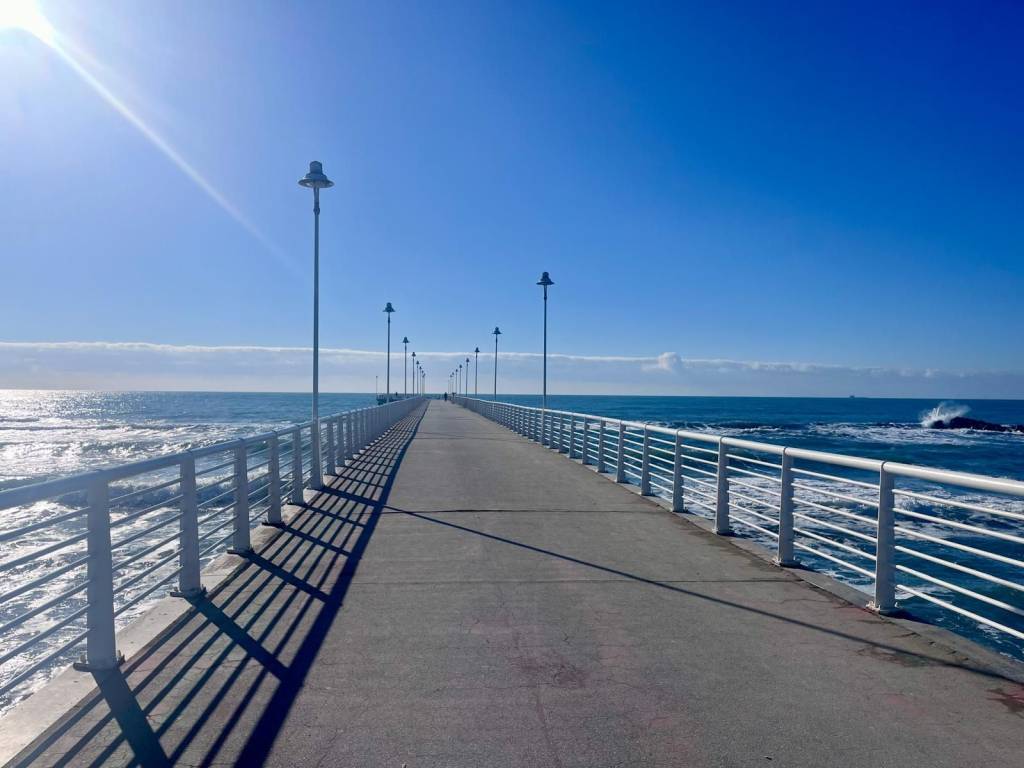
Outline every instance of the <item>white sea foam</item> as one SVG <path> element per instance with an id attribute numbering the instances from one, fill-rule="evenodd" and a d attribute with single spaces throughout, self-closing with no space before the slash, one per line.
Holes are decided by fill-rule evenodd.
<path id="1" fill-rule="evenodd" d="M 943 401 L 930 410 L 921 414 L 920 425 L 925 428 L 931 428 L 936 424 L 940 422 L 947 422 L 952 419 L 965 416 L 971 409 L 967 406 L 953 402 Z"/>

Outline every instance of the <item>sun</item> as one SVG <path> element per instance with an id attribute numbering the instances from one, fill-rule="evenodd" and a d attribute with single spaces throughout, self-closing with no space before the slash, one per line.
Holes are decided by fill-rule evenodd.
<path id="1" fill-rule="evenodd" d="M 10 29 L 21 30 L 28 32 L 44 42 L 49 44 L 53 42 L 54 36 L 53 28 L 39 8 L 35 0 L 0 0 L 0 32 Z"/>

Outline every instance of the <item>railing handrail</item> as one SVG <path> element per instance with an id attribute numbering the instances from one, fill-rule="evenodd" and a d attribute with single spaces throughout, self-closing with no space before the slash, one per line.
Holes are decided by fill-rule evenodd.
<path id="1" fill-rule="evenodd" d="M 766 443 L 712 433 L 673 428 L 655 424 L 585 413 L 530 406 L 509 402 L 462 396 L 454 396 L 458 399 L 512 407 L 535 412 L 585 419 L 618 425 L 628 428 L 645 429 L 663 434 L 715 444 L 721 443 L 727 446 L 754 450 L 779 456 L 786 455 L 808 461 L 832 464 L 848 468 L 876 472 L 880 471 L 884 464 L 886 471 L 896 476 L 946 483 L 960 487 L 1024 497 L 1024 481 L 939 468 L 925 465 L 918 465 L 815 450 L 771 443 Z"/>
<path id="2" fill-rule="evenodd" d="M 274 437 L 280 437 L 312 426 L 312 419 L 258 434 L 235 438 L 210 445 L 102 467 L 84 472 L 15 487 L 0 492 L 0 511 L 81 490 L 97 480 L 112 482 L 132 476 L 175 466 L 187 457 L 200 458 L 238 447 L 245 447 L 264 442 Z M 322 424 L 347 414 L 387 407 L 387 403 L 343 410 L 320 418 Z"/>

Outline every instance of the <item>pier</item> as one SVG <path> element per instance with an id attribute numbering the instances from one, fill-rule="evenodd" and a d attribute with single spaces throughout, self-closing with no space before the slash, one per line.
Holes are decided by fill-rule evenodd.
<path id="1" fill-rule="evenodd" d="M 0 736 L 29 732 L 49 701 L 78 702 L 10 759 L 9 765 L 520 766 L 925 766 L 1012 765 L 1020 759 L 1024 688 L 978 647 L 908 621 L 884 617 L 824 577 L 775 566 L 760 552 L 594 471 L 589 428 L 581 429 L 584 461 L 573 461 L 459 404 L 419 400 L 323 478 L 323 485 L 282 507 L 280 525 L 254 531 L 250 550 L 223 555 L 202 574 L 207 594 L 163 600 L 142 623 L 178 610 L 111 670 L 65 672 L 0 722 Z"/>

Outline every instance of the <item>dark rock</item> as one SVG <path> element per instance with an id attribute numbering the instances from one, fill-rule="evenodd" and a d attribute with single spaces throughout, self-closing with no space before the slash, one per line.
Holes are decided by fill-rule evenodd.
<path id="1" fill-rule="evenodd" d="M 930 428 L 939 429 L 970 429 L 982 431 L 1001 432 L 1019 432 L 1024 433 L 1024 425 L 1013 425 L 1009 426 L 961 416 L 957 416 L 947 420 L 939 420 L 932 423 Z"/>

